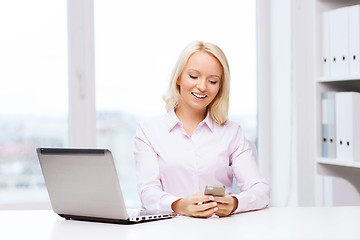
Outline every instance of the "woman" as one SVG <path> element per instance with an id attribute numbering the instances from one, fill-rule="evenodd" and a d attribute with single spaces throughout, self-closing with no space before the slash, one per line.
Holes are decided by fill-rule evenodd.
<path id="1" fill-rule="evenodd" d="M 183 50 L 173 71 L 167 95 L 164 98 L 168 112 L 163 116 L 140 123 L 135 139 L 135 153 L 138 187 L 142 204 L 147 209 L 155 209 L 175 212 L 179 214 L 196 217 L 225 216 L 235 213 L 265 208 L 269 202 L 269 187 L 265 180 L 260 174 L 251 149 L 239 125 L 227 120 L 228 114 L 230 75 L 227 60 L 223 52 L 216 45 L 197 41 L 190 44 Z M 222 197 L 216 197 L 203 194 L 206 185 L 222 185 L 226 187 L 226 194 Z M 241 192 L 237 195 L 231 195 L 232 183 L 234 175 Z"/>

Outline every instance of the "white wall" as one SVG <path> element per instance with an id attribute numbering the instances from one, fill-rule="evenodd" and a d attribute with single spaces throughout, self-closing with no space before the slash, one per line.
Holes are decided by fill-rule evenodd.
<path id="1" fill-rule="evenodd" d="M 293 94 L 294 106 L 293 116 L 294 118 L 294 138 L 296 169 L 298 176 L 298 182 L 297 186 L 298 196 L 298 202 L 299 206 L 313 206 L 315 203 L 315 155 L 315 95 L 314 72 L 314 0 L 309 1 L 292 0 L 292 6 L 291 10 L 292 14 L 292 60 L 293 64 L 292 69 L 294 96 Z"/>
<path id="2" fill-rule="evenodd" d="M 265 177 L 269 180 L 272 189 L 271 198 L 271 206 L 290 206 L 297 205 L 297 175 L 295 167 L 295 161 L 293 149 L 293 117 L 292 66 L 292 31 L 291 1 L 285 0 L 258 0 L 258 37 L 259 53 L 258 57 L 259 101 L 259 156 Z"/>

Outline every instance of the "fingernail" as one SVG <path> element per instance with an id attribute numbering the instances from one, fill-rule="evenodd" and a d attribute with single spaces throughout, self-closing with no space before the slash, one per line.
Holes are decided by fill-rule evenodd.
<path id="1" fill-rule="evenodd" d="M 219 209 L 217 208 L 218 207 L 214 208 L 214 212 L 215 212 Z"/>
<path id="2" fill-rule="evenodd" d="M 217 202 L 213 202 L 212 206 L 213 204 L 213 206 L 217 206 Z"/>
<path id="3" fill-rule="evenodd" d="M 212 201 L 216 199 L 212 196 L 210 196 L 209 199 L 210 200 Z"/>

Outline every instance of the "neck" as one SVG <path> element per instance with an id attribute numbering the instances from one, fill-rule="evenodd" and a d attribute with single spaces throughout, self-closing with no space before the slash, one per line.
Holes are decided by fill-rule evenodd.
<path id="1" fill-rule="evenodd" d="M 180 105 L 176 108 L 175 112 L 180 121 L 185 122 L 190 122 L 198 124 L 199 123 L 204 120 L 207 114 L 207 110 L 206 109 L 202 110 L 198 110 L 186 108 Z"/>

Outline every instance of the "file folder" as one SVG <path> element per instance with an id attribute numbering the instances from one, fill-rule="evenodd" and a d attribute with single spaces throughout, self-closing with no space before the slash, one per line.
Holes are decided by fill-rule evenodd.
<path id="1" fill-rule="evenodd" d="M 322 157 L 331 158 L 336 158 L 336 126 L 335 121 L 336 123 L 335 104 L 335 97 L 336 93 L 334 92 L 324 92 L 321 94 L 322 102 L 322 153 Z"/>
<path id="2" fill-rule="evenodd" d="M 360 19 L 360 7 L 359 5 L 355 5 L 348 8 L 349 20 L 349 74 L 352 75 L 359 75 L 360 73 Z"/>
<path id="3" fill-rule="evenodd" d="M 349 73 L 349 49 L 348 22 L 348 7 L 344 7 L 330 11 L 329 19 L 330 25 L 330 53 L 331 57 L 330 70 L 330 76 L 347 76 Z"/>
<path id="4" fill-rule="evenodd" d="M 327 95 L 327 99 L 328 105 L 327 103 L 328 109 L 328 136 L 329 140 L 328 157 L 331 158 L 336 158 L 336 116 L 335 101 L 336 92 L 328 92 Z"/>
<path id="5" fill-rule="evenodd" d="M 322 110 L 321 119 L 321 124 L 322 136 L 321 134 L 322 140 L 321 138 L 322 146 L 322 157 L 328 158 L 328 125 L 327 114 L 327 93 L 325 92 L 324 91 L 321 95 Z"/>
<path id="6" fill-rule="evenodd" d="M 356 92 L 337 92 L 335 100 L 336 110 L 336 147 L 337 159 L 341 160 L 350 161 L 360 161 L 360 93 Z"/>
<path id="7" fill-rule="evenodd" d="M 330 76 L 330 59 L 331 61 L 330 54 L 330 27 L 329 18 L 330 13 L 328 12 L 324 12 L 322 15 L 322 60 L 321 58 L 322 64 L 322 76 L 325 77 Z"/>

